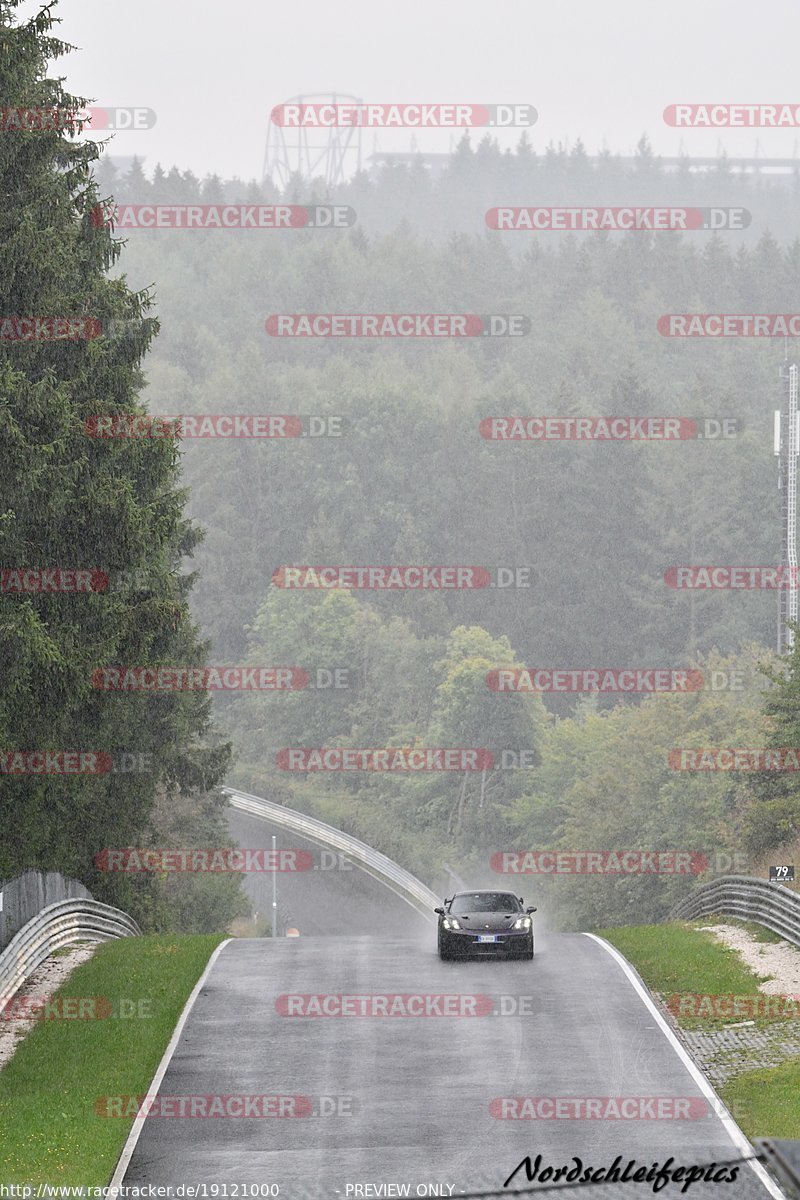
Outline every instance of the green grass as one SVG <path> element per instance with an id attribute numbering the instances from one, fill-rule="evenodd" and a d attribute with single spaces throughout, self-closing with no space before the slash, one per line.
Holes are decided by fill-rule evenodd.
<path id="1" fill-rule="evenodd" d="M 601 930 L 599 934 L 614 944 L 634 965 L 650 988 L 662 992 L 679 992 L 752 994 L 757 992 L 759 979 L 741 961 L 737 953 L 716 940 L 711 934 L 682 921 L 650 926 L 630 926 Z"/>
<path id="2" fill-rule="evenodd" d="M 626 927 L 605 930 L 600 932 L 633 963 L 650 989 L 663 994 L 674 992 L 747 995 L 757 993 L 759 979 L 742 964 L 735 952 L 718 942 L 698 924 L 674 922 L 656 926 Z M 791 1058 L 779 1066 L 743 1072 L 718 1090 L 720 1095 L 747 1136 L 800 1139 L 800 1058 Z M 682 1017 L 677 1021 L 683 1028 L 724 1028 L 731 1023 L 725 1021 Z M 778 1023 L 782 1018 L 756 1020 L 756 1027 Z M 775 936 L 758 926 L 754 927 L 769 936 L 758 940 L 772 941 Z M 749 922 L 735 922 L 747 929 Z"/>
<path id="3" fill-rule="evenodd" d="M 115 1015 L 99 1020 L 50 1019 L 41 1021 L 20 1044 L 13 1059 L 0 1072 L 0 1183 L 40 1183 L 98 1186 L 108 1183 L 132 1122 L 129 1118 L 109 1118 L 97 1115 L 94 1104 L 100 1096 L 145 1095 L 187 998 L 223 935 L 166 935 L 123 939 L 103 944 L 91 959 L 77 968 L 56 995 L 67 997 L 105 997 L 111 1002 Z M 134 1001 L 134 1011 L 149 1015 L 123 1016 L 120 1001 Z"/>
<path id="4" fill-rule="evenodd" d="M 616 946 L 635 967 L 651 990 L 668 995 L 672 993 L 695 993 L 703 995 L 754 995 L 759 993 L 758 984 L 767 976 L 756 975 L 744 965 L 736 952 L 715 939 L 713 935 L 698 927 L 684 922 L 673 922 L 654 926 L 630 926 L 601 930 L 600 934 Z M 731 1022 L 721 1019 L 681 1016 L 677 1023 L 688 1029 L 711 1029 L 728 1027 Z M 757 1027 L 784 1018 L 758 1018 Z"/>
<path id="5" fill-rule="evenodd" d="M 800 1058 L 792 1058 L 776 1067 L 745 1072 L 731 1081 L 720 1090 L 720 1095 L 731 1110 L 737 1114 L 737 1121 L 749 1138 L 762 1137 L 800 1139 Z"/>
<path id="6" fill-rule="evenodd" d="M 600 933 L 630 960 L 650 989 L 667 995 L 675 991 L 697 992 L 701 994 L 746 996 L 758 993 L 758 978 L 742 964 L 738 955 L 704 931 L 702 924 L 671 923 L 662 925 L 632 925 L 619 929 L 603 929 Z M 748 1138 L 800 1138 L 800 1058 L 789 1058 L 779 1067 L 769 1067 L 743 1072 L 718 1090 Z M 727 1028 L 730 1021 L 681 1017 L 677 1023 L 683 1028 Z M 776 1024 L 781 1018 L 756 1020 L 756 1027 Z M 772 941 L 776 937 L 757 925 L 752 928 L 769 935 L 758 941 Z M 748 929 L 749 922 L 735 922 L 742 928 Z M 710 924 L 715 924 L 714 918 L 706 918 Z"/>

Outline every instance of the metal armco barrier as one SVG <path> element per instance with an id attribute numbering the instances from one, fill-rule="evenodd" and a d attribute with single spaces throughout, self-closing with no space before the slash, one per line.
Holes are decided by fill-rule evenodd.
<path id="1" fill-rule="evenodd" d="M 676 905 L 670 913 L 670 919 L 692 919 L 719 913 L 759 923 L 795 945 L 800 946 L 800 895 L 782 885 L 747 876 L 730 875 L 701 886 Z"/>
<path id="2" fill-rule="evenodd" d="M 102 941 L 141 934 L 141 930 L 133 919 L 120 910 L 90 899 L 71 899 L 49 905 L 20 929 L 0 956 L 0 1008 L 11 999 L 30 974 L 56 950 L 76 942 L 85 940 Z"/>
<path id="3" fill-rule="evenodd" d="M 357 839 L 321 821 L 259 797 L 228 787 L 219 789 L 233 807 L 297 834 L 318 846 L 339 851 L 429 919 L 435 920 L 432 909 L 441 904 L 441 898 L 409 872 L 381 853 Z"/>
<path id="4" fill-rule="evenodd" d="M 93 899 L 91 892 L 76 879 L 64 877 L 60 872 L 28 870 L 17 877 L 0 882 L 0 952 L 6 947 L 13 937 L 28 921 L 33 919 L 46 906 L 69 899 Z"/>

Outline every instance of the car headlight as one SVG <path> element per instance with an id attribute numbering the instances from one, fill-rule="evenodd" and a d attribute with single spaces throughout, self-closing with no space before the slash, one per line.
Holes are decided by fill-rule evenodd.
<path id="1" fill-rule="evenodd" d="M 513 926 L 514 929 L 519 930 L 525 930 L 530 929 L 532 924 L 530 916 L 525 915 L 517 919 Z"/>
<path id="2" fill-rule="evenodd" d="M 461 928 L 460 924 L 459 924 L 455 918 L 451 917 L 445 917 L 443 921 L 443 928 L 450 930 L 457 930 Z"/>

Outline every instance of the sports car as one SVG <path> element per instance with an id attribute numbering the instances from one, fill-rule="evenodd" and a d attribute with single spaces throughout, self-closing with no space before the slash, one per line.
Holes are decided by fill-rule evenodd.
<path id="1" fill-rule="evenodd" d="M 458 957 L 477 956 L 534 958 L 533 920 L 530 914 L 536 911 L 536 906 L 525 907 L 523 900 L 510 892 L 478 890 L 458 892 L 434 911 L 438 914 L 438 954 L 443 961 Z"/>

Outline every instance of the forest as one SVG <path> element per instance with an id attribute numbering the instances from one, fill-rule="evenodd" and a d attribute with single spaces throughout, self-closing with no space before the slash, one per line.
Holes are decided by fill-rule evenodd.
<path id="1" fill-rule="evenodd" d="M 362 837 L 438 887 L 446 864 L 476 882 L 496 882 L 503 853 L 639 851 L 690 855 L 695 876 L 735 861 L 755 871 L 798 838 L 800 813 L 790 771 L 686 769 L 686 750 L 796 746 L 797 655 L 776 659 L 777 591 L 764 587 L 708 587 L 688 568 L 778 565 L 782 499 L 772 447 L 773 411 L 784 403 L 795 298 L 800 244 L 789 236 L 800 176 L 736 173 L 722 157 L 713 171 L 661 165 L 643 136 L 634 162 L 521 140 L 514 153 L 466 136 L 436 171 L 420 160 L 371 166 L 329 195 L 321 181 L 295 178 L 282 195 L 271 185 L 130 164 L 127 169 L 57 126 L 0 140 L 3 311 L 16 319 L 0 344 L 0 422 L 4 443 L 0 536 L 6 573 L 33 568 L 96 572 L 109 584 L 82 596 L 3 589 L 1 730 L 5 750 L 89 748 L 147 768 L 52 779 L 3 771 L 0 805 L 7 815 L 0 876 L 35 867 L 68 872 L 154 928 L 220 929 L 243 908 L 238 879 L 109 878 L 95 861 L 109 847 L 229 845 L 218 784 L 227 781 L 317 815 Z M 532 878 L 568 927 L 662 918 L 694 878 L 646 874 Z M 579 232 L 497 227 L 489 212 L 499 206 L 636 206 L 747 212 L 732 227 Z M 271 205 L 337 205 L 356 215 L 340 228 L 114 228 L 114 206 Z M 43 17 L 8 35 L 7 94 L 20 103 L 78 108 L 43 65 L 63 51 Z M 465 768 L 310 770 L 298 751 L 363 752 L 474 752 Z M 170 670 L 194 685 L 126 694 L 119 679 Z M 29 315 L 68 322 L 69 335 L 19 333 Z M 750 336 L 719 336 L 725 314 L 771 318 L 723 326 Z M 505 686 L 543 674 L 566 685 Z M 220 686 L 230 675 L 271 685 Z"/>

